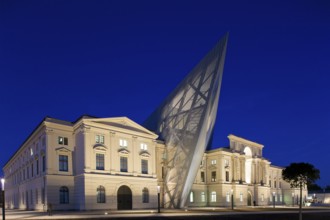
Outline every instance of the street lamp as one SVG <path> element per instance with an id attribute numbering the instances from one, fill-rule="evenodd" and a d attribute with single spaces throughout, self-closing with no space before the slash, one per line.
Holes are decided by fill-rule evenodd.
<path id="1" fill-rule="evenodd" d="M 4 178 L 1 178 L 1 186 L 2 192 L 1 190 L 2 198 L 2 219 L 5 220 L 5 192 L 4 188 L 5 180 Z"/>
<path id="2" fill-rule="evenodd" d="M 231 205 L 232 211 L 234 208 L 234 200 L 233 193 L 233 189 L 231 189 Z"/>
<path id="3" fill-rule="evenodd" d="M 292 206 L 294 206 L 294 202 L 295 194 L 296 193 L 292 192 Z"/>
<path id="4" fill-rule="evenodd" d="M 160 187 L 158 184 L 157 188 L 158 200 L 158 213 L 160 213 Z"/>
<path id="5" fill-rule="evenodd" d="M 273 192 L 273 208 L 275 208 L 275 192 Z"/>

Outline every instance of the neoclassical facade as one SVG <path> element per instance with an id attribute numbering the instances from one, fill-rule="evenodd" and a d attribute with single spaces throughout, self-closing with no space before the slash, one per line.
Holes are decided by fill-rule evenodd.
<path id="1" fill-rule="evenodd" d="M 14 209 L 45 210 L 49 202 L 57 210 L 89 210 L 102 209 L 106 210 L 129 209 L 152 209 L 157 207 L 157 186 L 160 186 L 161 202 L 162 207 L 166 185 L 164 179 L 166 172 L 170 169 L 166 154 L 166 147 L 163 141 L 159 140 L 158 136 L 141 126 L 126 117 L 114 118 L 95 118 L 84 116 L 73 122 L 69 122 L 46 117 L 32 133 L 7 163 L 4 168 L 6 183 L 6 207 Z M 274 191 L 276 204 L 291 205 L 293 193 L 295 198 L 299 192 L 293 189 L 281 178 L 282 168 L 271 165 L 270 161 L 262 156 L 263 145 L 229 134 L 229 147 L 219 148 L 204 153 L 202 160 L 199 164 L 199 168 L 186 202 L 185 207 L 222 207 L 231 205 L 231 194 L 233 194 L 235 206 L 261 205 L 272 205 Z"/>

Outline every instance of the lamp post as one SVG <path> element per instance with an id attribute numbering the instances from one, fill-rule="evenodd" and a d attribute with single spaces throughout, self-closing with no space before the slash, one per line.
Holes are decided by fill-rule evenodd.
<path id="1" fill-rule="evenodd" d="M 294 192 L 292 192 L 292 206 L 294 206 L 294 200 L 295 196 Z"/>
<path id="2" fill-rule="evenodd" d="M 2 219 L 5 220 L 5 192 L 4 188 L 5 180 L 4 178 L 1 178 L 1 185 L 2 193 L 1 191 L 2 197 Z"/>
<path id="3" fill-rule="evenodd" d="M 157 188 L 158 200 L 158 213 L 160 213 L 160 187 L 158 184 Z"/>
<path id="4" fill-rule="evenodd" d="M 231 189 L 231 205 L 232 211 L 234 208 L 234 202 L 233 189 Z"/>
<path id="5" fill-rule="evenodd" d="M 273 192 L 273 208 L 275 208 L 275 192 Z"/>

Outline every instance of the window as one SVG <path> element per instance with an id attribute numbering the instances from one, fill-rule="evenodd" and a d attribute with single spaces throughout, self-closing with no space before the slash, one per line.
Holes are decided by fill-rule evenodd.
<path id="1" fill-rule="evenodd" d="M 148 160 L 146 160 L 142 159 L 141 162 L 141 170 L 142 174 L 148 174 Z"/>
<path id="2" fill-rule="evenodd" d="M 34 165 L 35 164 L 31 163 L 31 177 L 35 176 L 34 175 Z"/>
<path id="3" fill-rule="evenodd" d="M 33 193 L 31 188 L 30 193 L 30 204 L 33 204 Z"/>
<path id="4" fill-rule="evenodd" d="M 142 202 L 145 203 L 149 203 L 149 190 L 145 187 L 144 189 L 143 187 L 142 194 Z"/>
<path id="5" fill-rule="evenodd" d="M 127 172 L 128 171 L 127 166 L 127 157 L 120 157 L 120 171 L 123 172 Z"/>
<path id="6" fill-rule="evenodd" d="M 201 173 L 201 182 L 205 182 L 205 175 L 203 171 Z"/>
<path id="7" fill-rule="evenodd" d="M 45 202 L 45 190 L 46 189 L 42 188 L 42 194 L 41 201 L 43 205 Z"/>
<path id="8" fill-rule="evenodd" d="M 147 144 L 143 143 L 140 144 L 140 149 L 146 151 L 147 149 Z"/>
<path id="9" fill-rule="evenodd" d="M 211 193 L 211 202 L 216 202 L 216 192 L 214 191 L 212 192 Z"/>
<path id="10" fill-rule="evenodd" d="M 66 155 L 59 155 L 59 171 L 62 171 L 67 172 L 68 170 L 68 156 Z"/>
<path id="11" fill-rule="evenodd" d="M 60 192 L 59 190 L 60 196 L 60 204 L 68 204 L 69 202 L 69 190 L 66 186 L 62 186 L 61 188 L 60 186 Z"/>
<path id="12" fill-rule="evenodd" d="M 244 193 L 240 192 L 240 202 L 243 202 L 243 194 Z"/>
<path id="13" fill-rule="evenodd" d="M 68 138 L 66 137 L 60 137 L 59 135 L 58 140 L 58 144 L 63 145 L 68 145 Z"/>
<path id="14" fill-rule="evenodd" d="M 279 197 L 279 201 L 282 202 L 282 194 L 280 194 Z"/>
<path id="15" fill-rule="evenodd" d="M 99 186 L 97 189 L 97 203 L 105 203 L 105 188 L 103 186 Z"/>
<path id="16" fill-rule="evenodd" d="M 279 188 L 283 187 L 281 186 L 281 182 L 279 182 Z"/>
<path id="17" fill-rule="evenodd" d="M 261 200 L 263 203 L 264 199 L 264 194 L 261 194 Z"/>
<path id="18" fill-rule="evenodd" d="M 230 202 L 230 193 L 228 191 L 226 194 L 226 202 Z"/>
<path id="19" fill-rule="evenodd" d="M 192 190 L 190 193 L 189 200 L 191 203 L 194 202 L 194 194 Z"/>
<path id="20" fill-rule="evenodd" d="M 211 174 L 211 182 L 216 182 L 216 171 L 212 171 Z"/>
<path id="21" fill-rule="evenodd" d="M 216 165 L 217 162 L 214 158 L 212 161 L 211 159 L 211 164 L 214 165 Z"/>
<path id="22" fill-rule="evenodd" d="M 269 186 L 272 187 L 271 180 L 269 180 Z"/>
<path id="23" fill-rule="evenodd" d="M 119 146 L 121 147 L 125 147 L 126 148 L 128 146 L 127 141 L 128 140 L 120 139 L 119 142 Z"/>
<path id="24" fill-rule="evenodd" d="M 36 174 L 39 175 L 39 160 L 37 158 L 36 163 Z"/>
<path id="25" fill-rule="evenodd" d="M 42 171 L 45 172 L 46 166 L 45 155 L 43 155 L 42 158 Z"/>
<path id="26" fill-rule="evenodd" d="M 205 192 L 201 192 L 201 202 L 205 202 L 206 201 L 205 198 Z"/>
<path id="27" fill-rule="evenodd" d="M 274 181 L 274 188 L 276 188 L 276 181 Z"/>
<path id="28" fill-rule="evenodd" d="M 162 170 L 160 171 L 162 171 L 161 176 L 162 174 L 162 178 L 163 180 L 165 176 L 165 172 L 164 168 L 165 170 L 164 166 L 162 166 Z"/>
<path id="29" fill-rule="evenodd" d="M 36 189 L 35 192 L 35 197 L 36 203 L 37 205 L 39 201 L 38 200 L 38 189 Z"/>
<path id="30" fill-rule="evenodd" d="M 104 135 L 96 135 L 95 138 L 95 142 L 100 144 L 104 144 Z"/>
<path id="31" fill-rule="evenodd" d="M 97 153 L 96 156 L 96 169 L 99 170 L 104 170 L 104 154 L 101 154 Z"/>
<path id="32" fill-rule="evenodd" d="M 224 162 L 225 167 L 228 167 L 229 165 L 229 160 L 225 159 Z"/>
<path id="33" fill-rule="evenodd" d="M 28 165 L 26 169 L 27 173 L 27 179 L 29 179 L 29 169 Z"/>
<path id="34" fill-rule="evenodd" d="M 226 176 L 226 182 L 229 182 L 229 171 L 227 171 L 225 172 Z"/>
<path id="35" fill-rule="evenodd" d="M 46 144 L 46 140 L 45 136 L 43 136 L 42 141 L 42 146 L 45 146 Z"/>

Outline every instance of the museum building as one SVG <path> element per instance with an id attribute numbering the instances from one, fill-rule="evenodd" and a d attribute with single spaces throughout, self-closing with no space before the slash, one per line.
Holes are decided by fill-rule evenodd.
<path id="1" fill-rule="evenodd" d="M 264 145 L 229 134 L 229 146 L 210 150 L 206 149 L 211 141 L 217 113 L 228 35 L 227 33 L 215 46 L 192 70 L 154 112 L 140 125 L 126 117 L 98 118 L 85 115 L 72 122 L 47 117 L 41 122 L 7 162 L 3 169 L 6 181 L 6 208 L 33 210 L 45 210 L 49 204 L 56 210 L 92 210 L 153 209 L 158 207 L 158 196 L 160 196 L 160 206 L 166 208 L 207 207 L 243 206 L 281 204 L 291 205 L 298 201 L 298 190 L 290 188 L 289 184 L 282 180 L 282 167 L 272 166 L 270 161 L 262 156 Z M 303 190 L 303 197 L 307 195 L 307 190 Z"/>

